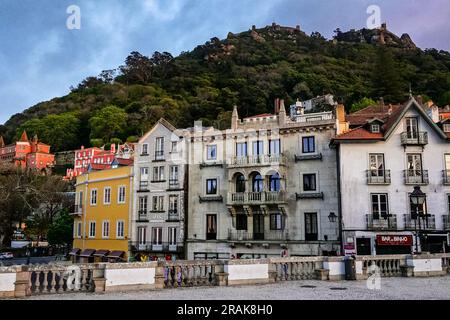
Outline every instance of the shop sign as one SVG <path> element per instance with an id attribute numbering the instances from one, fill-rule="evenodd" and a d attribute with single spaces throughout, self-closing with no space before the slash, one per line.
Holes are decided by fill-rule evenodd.
<path id="1" fill-rule="evenodd" d="M 377 235 L 377 245 L 384 246 L 411 246 L 413 243 L 413 237 L 410 235 Z"/>

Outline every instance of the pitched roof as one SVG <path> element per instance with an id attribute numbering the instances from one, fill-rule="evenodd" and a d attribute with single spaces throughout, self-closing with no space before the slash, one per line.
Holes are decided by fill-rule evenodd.
<path id="1" fill-rule="evenodd" d="M 398 104 L 394 105 L 383 105 L 377 104 L 379 105 L 372 105 L 348 115 L 346 115 L 346 121 L 348 121 L 352 127 L 356 126 L 360 126 L 368 122 L 369 120 L 376 119 L 386 122 L 387 118 L 389 118 L 391 114 L 397 111 L 402 106 Z"/>
<path id="2" fill-rule="evenodd" d="M 20 141 L 23 142 L 29 142 L 27 134 L 25 130 L 24 130 L 21 136 Z"/>
<path id="3" fill-rule="evenodd" d="M 334 140 L 382 140 L 383 138 L 383 134 L 381 133 L 372 133 L 364 128 L 363 127 L 360 127 L 353 129 L 342 134 L 336 137 Z"/>

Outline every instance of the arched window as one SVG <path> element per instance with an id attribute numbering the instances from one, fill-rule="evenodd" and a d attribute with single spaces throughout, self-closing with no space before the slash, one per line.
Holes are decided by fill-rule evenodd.
<path id="1" fill-rule="evenodd" d="M 257 174 L 253 176 L 252 185 L 253 192 L 262 192 L 263 190 L 263 177 L 259 174 Z"/>
<path id="2" fill-rule="evenodd" d="M 277 192 L 281 190 L 281 181 L 280 176 L 277 172 L 269 177 L 269 191 L 275 191 Z"/>
<path id="3" fill-rule="evenodd" d="M 237 175 L 235 183 L 236 183 L 235 188 L 236 186 L 236 191 L 237 193 L 241 193 L 245 192 L 246 187 L 245 184 L 245 178 L 242 174 L 238 174 L 240 175 Z"/>

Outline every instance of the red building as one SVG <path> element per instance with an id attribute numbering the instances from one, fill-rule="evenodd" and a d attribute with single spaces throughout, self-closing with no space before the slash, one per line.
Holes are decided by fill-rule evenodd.
<path id="1" fill-rule="evenodd" d="M 0 137 L 0 162 L 10 162 L 24 169 L 32 169 L 42 171 L 49 169 L 54 165 L 55 155 L 50 153 L 50 146 L 39 141 L 36 134 L 32 140 L 29 140 L 26 132 L 24 131 L 19 141 L 9 145 L 5 145 L 3 137 Z"/>

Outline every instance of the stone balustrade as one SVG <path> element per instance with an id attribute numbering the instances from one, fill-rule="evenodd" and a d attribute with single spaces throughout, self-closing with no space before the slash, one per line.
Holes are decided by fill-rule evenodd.
<path id="1" fill-rule="evenodd" d="M 72 265 L 61 263 L 48 265 L 0 267 L 0 297 L 25 297 L 31 295 L 64 293 L 69 292 L 98 292 L 142 290 L 179 288 L 193 286 L 227 286 L 253 284 L 263 284 L 286 281 L 297 281 L 314 279 L 321 280 L 356 280 L 366 279 L 376 271 L 383 277 L 404 276 L 440 276 L 450 273 L 450 254 L 422 254 L 420 255 L 397 255 L 342 257 L 296 257 L 249 260 L 244 259 L 228 260 L 165 261 L 153 262 L 76 264 Z M 346 277 L 350 265 L 354 273 L 352 277 Z"/>

